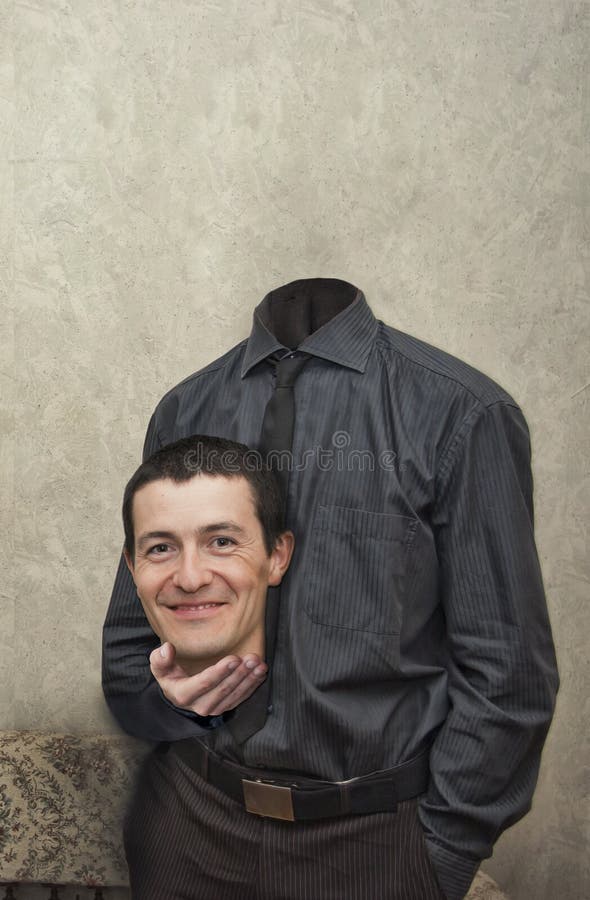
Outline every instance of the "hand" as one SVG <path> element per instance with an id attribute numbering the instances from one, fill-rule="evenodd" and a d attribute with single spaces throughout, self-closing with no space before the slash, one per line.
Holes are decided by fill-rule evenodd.
<path id="1" fill-rule="evenodd" d="M 202 716 L 219 715 L 234 708 L 249 697 L 263 683 L 269 667 L 255 654 L 247 654 L 242 658 L 234 655 L 228 656 L 196 675 L 188 675 L 181 665 L 175 662 L 175 647 L 166 641 L 161 647 L 155 649 L 150 656 L 150 667 L 166 698 L 173 704 Z"/>

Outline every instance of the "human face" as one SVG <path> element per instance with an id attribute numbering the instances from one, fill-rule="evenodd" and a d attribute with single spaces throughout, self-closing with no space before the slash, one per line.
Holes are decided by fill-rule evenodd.
<path id="1" fill-rule="evenodd" d="M 151 482 L 139 489 L 133 499 L 133 518 L 135 538 L 135 556 L 126 558 L 148 621 L 159 638 L 174 644 L 177 660 L 189 674 L 195 674 L 229 654 L 243 655 L 250 652 L 264 656 L 264 617 L 267 586 L 279 584 L 289 564 L 294 538 L 289 531 L 280 537 L 273 552 L 268 556 L 249 484 L 243 477 L 210 476 L 200 474 L 187 481 L 177 483 L 168 478 Z"/>

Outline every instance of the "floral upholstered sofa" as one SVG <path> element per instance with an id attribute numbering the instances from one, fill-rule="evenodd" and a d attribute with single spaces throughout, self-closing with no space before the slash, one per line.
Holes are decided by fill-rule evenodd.
<path id="1" fill-rule="evenodd" d="M 110 898 L 118 900 L 128 896 L 126 868 L 121 839 L 121 828 L 126 799 L 131 789 L 133 774 L 147 750 L 146 745 L 126 737 L 98 735 L 78 735 L 14 731 L 0 733 L 0 886 L 0 900 L 12 896 L 17 900 L 34 900 L 38 898 Z"/>
<path id="2" fill-rule="evenodd" d="M 81 735 L 12 731 L 0 733 L 0 900 L 129 900 L 127 873 L 121 839 L 122 819 L 137 767 L 149 748 L 147 744 L 119 735 Z M 479 872 L 469 893 L 469 900 L 508 900 L 489 876 Z"/>

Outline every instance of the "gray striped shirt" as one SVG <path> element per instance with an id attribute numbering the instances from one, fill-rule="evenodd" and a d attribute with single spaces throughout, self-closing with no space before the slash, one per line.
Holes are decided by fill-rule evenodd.
<path id="1" fill-rule="evenodd" d="M 209 731 L 165 703 L 149 671 L 147 655 L 158 643 L 146 621 L 125 565 L 119 569 L 104 630 L 104 691 L 111 708 L 125 730 L 150 740 L 171 740 L 203 734 L 222 755 L 252 765 L 291 770 L 340 781 L 404 762 L 432 743 L 430 788 L 420 801 L 420 817 L 441 885 L 450 898 L 460 897 L 501 830 L 521 817 L 529 808 L 557 688 L 556 664 L 533 534 L 532 486 L 528 429 L 518 406 L 499 386 L 464 363 L 376 320 L 361 292 L 344 282 L 319 279 L 294 283 L 268 295 L 256 309 L 251 337 L 170 391 L 158 405 L 149 426 L 144 453 L 193 432 L 220 435 L 257 447 L 265 407 L 273 389 L 270 354 L 297 347 L 312 356 L 295 384 L 296 417 L 290 470 L 287 523 L 296 535 L 296 553 L 281 590 L 269 714 L 264 727 L 239 747 L 226 726 Z M 294 316 L 283 316 L 281 304 L 292 295 Z"/>

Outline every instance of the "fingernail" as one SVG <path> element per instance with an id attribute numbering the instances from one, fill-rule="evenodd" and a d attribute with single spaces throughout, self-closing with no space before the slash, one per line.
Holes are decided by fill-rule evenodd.
<path id="1" fill-rule="evenodd" d="M 254 660 L 248 659 L 245 663 L 246 668 L 250 670 L 254 669 L 256 666 L 256 664 Z"/>
<path id="2" fill-rule="evenodd" d="M 230 661 L 227 666 L 228 671 L 234 671 L 237 667 L 239 663 L 236 661 Z"/>
<path id="3" fill-rule="evenodd" d="M 166 654 L 163 644 L 159 649 L 159 650 L 161 657 L 166 658 Z"/>
<path id="4" fill-rule="evenodd" d="M 266 667 L 262 666 L 259 666 L 259 667 L 255 669 L 254 674 L 257 676 L 261 676 L 265 674 L 266 672 Z"/>

